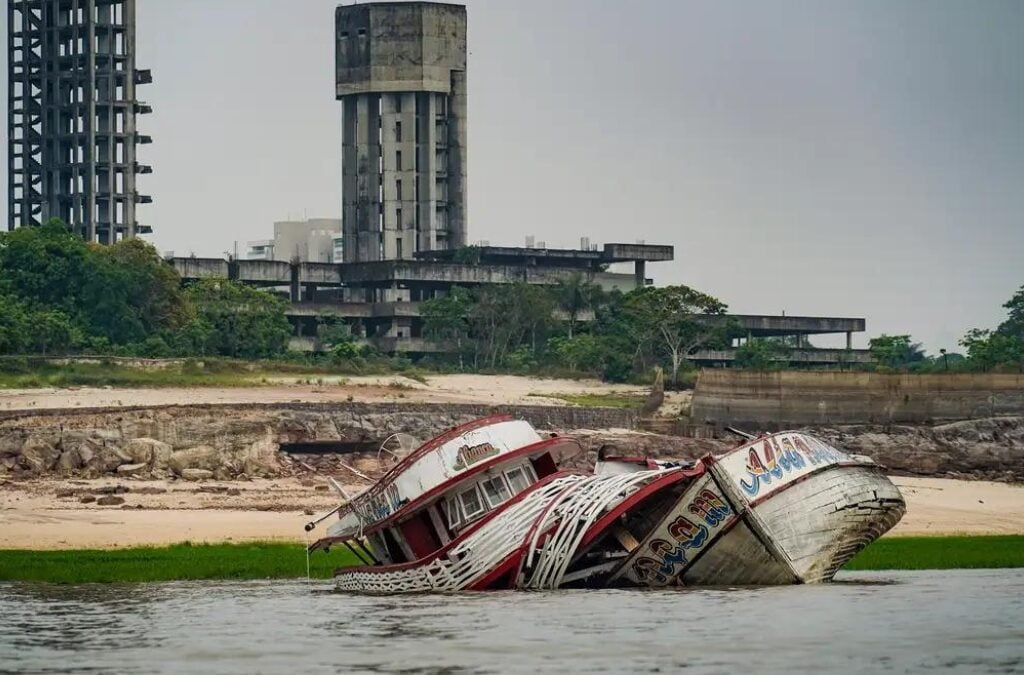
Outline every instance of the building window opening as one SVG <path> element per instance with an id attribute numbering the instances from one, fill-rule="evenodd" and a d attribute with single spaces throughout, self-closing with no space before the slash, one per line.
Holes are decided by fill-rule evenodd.
<path id="1" fill-rule="evenodd" d="M 402 142 L 402 123 L 399 121 L 395 123 L 395 141 L 399 143 Z"/>
<path id="2" fill-rule="evenodd" d="M 397 200 L 402 201 L 402 180 L 396 180 L 396 196 Z"/>
<path id="3" fill-rule="evenodd" d="M 398 172 L 402 170 L 402 151 L 396 151 L 395 160 L 395 168 Z"/>

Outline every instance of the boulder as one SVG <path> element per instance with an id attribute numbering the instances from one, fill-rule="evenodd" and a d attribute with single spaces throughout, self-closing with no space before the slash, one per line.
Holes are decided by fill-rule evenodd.
<path id="1" fill-rule="evenodd" d="M 85 466 L 81 456 L 77 448 L 71 448 L 61 453 L 56 466 L 57 471 L 63 475 L 70 475 L 75 473 Z"/>
<path id="2" fill-rule="evenodd" d="M 165 468 L 174 450 L 170 444 L 152 438 L 142 437 L 130 440 L 125 446 L 124 451 L 131 459 L 133 463 L 141 463 L 156 468 Z"/>
<path id="3" fill-rule="evenodd" d="M 188 469 L 202 469 L 211 471 L 220 466 L 221 452 L 212 446 L 202 445 L 191 448 L 175 451 L 171 454 L 168 460 L 168 466 L 175 474 L 184 476 L 183 472 Z"/>
<path id="4" fill-rule="evenodd" d="M 248 475 L 276 475 L 280 470 L 280 463 L 278 453 L 278 445 L 272 437 L 268 436 L 254 443 L 238 453 L 241 464 L 240 471 L 234 471 L 235 475 L 243 472 Z"/>
<path id="5" fill-rule="evenodd" d="M 21 448 L 19 465 L 30 471 L 39 473 L 51 470 L 56 464 L 60 456 L 60 451 L 56 449 L 52 443 L 40 437 L 30 436 Z"/>
<path id="6" fill-rule="evenodd" d="M 88 465 L 101 473 L 110 473 L 115 472 L 120 465 L 132 463 L 131 457 L 122 449 L 116 446 L 103 446 L 97 448 L 94 456 Z"/>
<path id="7" fill-rule="evenodd" d="M 193 481 L 205 480 L 213 477 L 213 472 L 207 469 L 187 468 L 182 470 L 180 475 L 184 480 Z"/>
<path id="8" fill-rule="evenodd" d="M 96 496 L 92 495 L 85 495 L 80 498 L 80 503 L 89 503 L 96 502 L 97 500 Z"/>
<path id="9" fill-rule="evenodd" d="M 112 495 L 106 495 L 101 497 L 96 500 L 96 504 L 102 506 L 106 506 L 119 505 L 124 503 L 125 499 L 121 497 Z"/>
<path id="10" fill-rule="evenodd" d="M 145 472 L 148 468 L 148 464 L 144 463 L 137 463 L 133 464 L 123 464 L 117 467 L 117 474 L 130 476 L 139 475 Z"/>

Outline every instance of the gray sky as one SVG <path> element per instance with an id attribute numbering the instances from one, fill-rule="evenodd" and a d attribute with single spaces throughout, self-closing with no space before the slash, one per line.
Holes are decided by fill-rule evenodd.
<path id="1" fill-rule="evenodd" d="M 1024 2 L 981 0 L 719 2 L 567 0 L 469 0 L 469 239 L 520 246 L 529 233 L 553 246 L 576 246 L 581 235 L 594 240 L 675 244 L 677 261 L 648 266 L 658 284 L 684 283 L 716 295 L 738 312 L 864 316 L 869 334 L 909 332 L 932 352 L 951 348 L 968 328 L 994 326 L 1004 314 L 1001 306 L 1024 281 Z M 340 214 L 340 110 L 333 96 L 333 0 L 138 0 L 138 66 L 153 69 L 154 83 L 140 90 L 156 111 L 139 122 L 155 143 L 141 148 L 154 173 L 139 180 L 155 204 L 140 206 L 140 220 L 155 227 L 150 239 L 162 251 L 216 255 L 248 240 L 270 237 L 274 220 Z"/>

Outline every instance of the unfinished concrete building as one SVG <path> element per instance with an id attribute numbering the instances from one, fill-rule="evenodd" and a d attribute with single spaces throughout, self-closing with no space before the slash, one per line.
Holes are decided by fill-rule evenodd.
<path id="1" fill-rule="evenodd" d="M 466 244 L 466 17 L 465 6 L 427 2 L 384 2 L 341 6 L 335 10 L 336 98 L 342 102 L 342 179 L 344 262 L 411 259 L 416 252 L 459 248 Z"/>
<path id="2" fill-rule="evenodd" d="M 150 231 L 136 221 L 136 204 L 151 202 L 151 198 L 137 192 L 136 175 L 150 173 L 150 167 L 137 163 L 136 147 L 152 140 L 136 131 L 136 115 L 150 112 L 150 107 L 136 98 L 136 86 L 151 81 L 150 71 L 135 69 L 135 0 L 8 0 L 8 177 L 9 185 L 8 228 L 38 224 L 57 216 L 88 240 L 107 243 Z"/>

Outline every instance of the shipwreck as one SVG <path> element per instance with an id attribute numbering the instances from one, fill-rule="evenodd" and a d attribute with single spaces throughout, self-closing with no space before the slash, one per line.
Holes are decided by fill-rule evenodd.
<path id="1" fill-rule="evenodd" d="M 905 502 L 898 489 L 871 458 L 847 454 L 810 435 L 793 431 L 750 437 L 728 453 L 691 462 L 672 462 L 600 452 L 592 472 L 562 468 L 583 449 L 574 437 L 539 433 L 528 422 L 499 414 L 453 428 L 406 454 L 377 482 L 359 495 L 345 495 L 337 508 L 307 525 L 307 531 L 336 515 L 325 536 L 308 546 L 311 551 L 347 545 L 365 564 L 337 569 L 333 579 L 340 590 L 369 593 L 447 592 L 473 590 L 824 583 L 862 549 L 895 525 L 905 512 Z"/>

